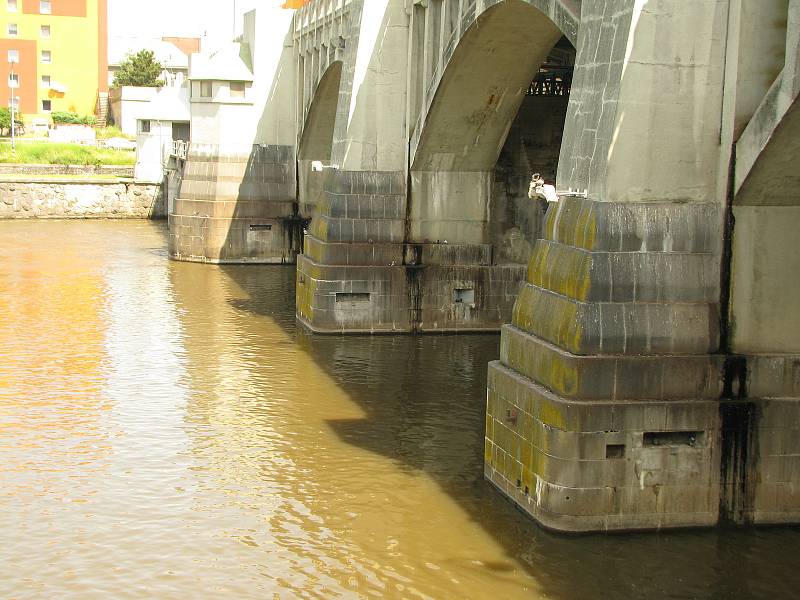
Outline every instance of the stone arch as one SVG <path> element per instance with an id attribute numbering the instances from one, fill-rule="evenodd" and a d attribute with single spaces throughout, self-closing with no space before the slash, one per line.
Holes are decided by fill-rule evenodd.
<path id="1" fill-rule="evenodd" d="M 539 5 L 561 4 L 557 2 L 536 2 L 525 0 L 502 0 L 479 15 L 460 38 L 445 64 L 440 78 L 434 82 L 435 92 L 429 92 L 426 109 L 420 117 L 411 144 L 411 169 L 420 170 L 437 167 L 452 154 L 462 167 L 473 168 L 478 165 L 491 167 L 510 123 L 533 76 L 552 48 L 562 36 L 576 46 L 576 23 L 565 18 L 557 23 Z M 470 152 L 464 157 L 464 150 L 475 144 L 476 135 L 483 136 L 478 153 Z"/>
<path id="2" fill-rule="evenodd" d="M 313 213 L 317 197 L 321 191 L 323 182 L 322 173 L 312 172 L 311 165 L 312 161 L 321 161 L 325 164 L 330 163 L 334 132 L 334 127 L 339 100 L 339 92 L 343 61 L 334 61 L 326 70 L 315 89 L 299 138 L 298 149 L 298 197 L 301 213 L 307 217 Z"/>
<path id="3" fill-rule="evenodd" d="M 514 244 L 521 240 L 504 240 L 516 215 L 527 211 L 525 227 L 513 234 L 523 238 L 522 245 L 508 255 L 510 262 L 526 263 L 541 226 L 544 208 L 518 198 L 517 205 L 500 208 L 504 215 L 495 214 L 499 207 L 492 200 L 496 184 L 494 175 L 498 159 L 533 80 L 556 46 L 570 49 L 574 65 L 574 49 L 569 40 L 575 40 L 575 32 L 568 28 L 571 37 L 566 37 L 564 24 L 576 25 L 565 18 L 559 23 L 540 5 L 555 3 L 503 0 L 481 13 L 459 39 L 444 67 L 434 92 L 430 92 L 427 108 L 420 117 L 410 147 L 411 194 L 410 225 L 412 242 L 434 243 L 446 240 L 451 244 L 495 246 L 490 252 L 496 259 L 504 252 L 498 252 L 497 244 Z M 562 98 L 556 119 L 554 160 L 556 164 L 566 110 L 566 98 Z M 505 224 L 491 223 L 503 219 Z"/>

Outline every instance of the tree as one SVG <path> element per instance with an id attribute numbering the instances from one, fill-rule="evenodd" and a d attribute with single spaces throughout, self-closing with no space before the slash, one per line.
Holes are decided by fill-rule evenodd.
<path id="1" fill-rule="evenodd" d="M 129 86 L 150 87 L 160 87 L 164 85 L 164 81 L 159 78 L 164 68 L 156 59 L 153 51 L 143 49 L 135 54 L 129 54 L 121 64 L 119 70 L 116 72 L 113 83 L 113 87 Z"/>
<path id="2" fill-rule="evenodd" d="M 0 107 L 0 132 L 10 132 L 11 122 L 11 112 L 9 108 L 5 107 Z M 15 127 L 20 134 L 24 129 L 24 124 L 22 115 L 17 111 L 15 111 Z"/>

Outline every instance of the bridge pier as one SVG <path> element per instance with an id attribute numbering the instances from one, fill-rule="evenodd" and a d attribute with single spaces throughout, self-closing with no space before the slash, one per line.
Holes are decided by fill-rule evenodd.
<path id="1" fill-rule="evenodd" d="M 171 247 L 180 259 L 266 261 L 284 247 L 280 260 L 291 260 L 280 223 L 313 217 L 297 262 L 297 317 L 313 332 L 368 333 L 501 330 L 501 358 L 489 365 L 485 446 L 485 476 L 518 506 L 546 526 L 563 531 L 598 531 L 800 521 L 800 335 L 794 276 L 798 263 L 792 242 L 798 202 L 796 179 L 798 0 L 789 1 L 789 28 L 783 20 L 786 1 L 768 0 L 754 16 L 752 2 L 520 0 L 412 3 L 401 0 L 315 0 L 296 13 L 289 38 L 251 35 L 251 43 L 268 38 L 273 46 L 255 139 L 270 142 L 232 153 L 198 150 L 172 224 Z M 541 205 L 527 198 L 527 182 L 535 171 L 569 191 L 545 215 Z M 537 97 L 531 80 L 549 72 L 561 88 L 575 65 L 570 94 Z M 255 239 L 264 224 L 273 224 L 285 246 Z M 774 51 L 781 34 L 788 40 L 785 53 Z M 324 173 L 311 171 L 312 160 L 324 162 Z"/>
<path id="2" fill-rule="evenodd" d="M 503 329 L 500 359 L 489 368 L 485 456 L 486 476 L 514 502 L 548 528 L 571 531 L 646 529 L 713 525 L 722 522 L 758 524 L 796 522 L 800 517 L 796 449 L 800 420 L 796 310 L 785 317 L 769 314 L 768 308 L 788 307 L 785 293 L 749 312 L 751 294 L 762 294 L 770 284 L 755 282 L 748 274 L 770 274 L 763 260 L 796 264 L 777 228 L 764 243 L 754 243 L 747 203 L 758 203 L 727 169 L 735 161 L 717 146 L 720 138 L 731 147 L 755 108 L 740 98 L 755 95 L 747 57 L 737 63 L 738 47 L 749 47 L 748 35 L 736 36 L 738 13 L 666 2 L 657 14 L 629 7 L 609 22 L 585 3 L 576 72 L 559 172 L 559 187 L 589 188 L 589 199 L 562 199 L 548 215 L 544 239 L 538 242 L 510 324 Z M 622 35 L 612 44 L 602 40 L 593 25 L 598 18 Z M 647 42 L 671 31 L 669 57 Z M 606 72 L 602 104 L 594 103 L 597 69 Z M 736 67 L 750 88 L 737 93 Z M 766 30 L 781 20 L 765 19 L 757 22 Z M 677 32 L 691 32 L 694 41 L 679 41 Z M 728 67 L 724 98 L 722 76 Z M 693 90 L 681 89 L 691 79 Z M 752 326 L 760 319 L 758 335 Z"/>
<path id="3" fill-rule="evenodd" d="M 217 145 L 193 143 L 184 166 L 182 185 L 173 210 L 169 216 L 169 252 L 172 259 L 196 262 L 223 263 L 293 263 L 301 248 L 302 222 L 297 212 L 295 197 L 295 160 L 293 146 L 255 145 L 239 151 L 222 149 Z"/>
<path id="4" fill-rule="evenodd" d="M 293 20 L 291 12 L 275 8 L 245 14 L 243 37 L 211 52 L 193 56 L 190 73 L 191 143 L 184 169 L 181 186 L 169 219 L 170 230 L 169 249 L 171 259 L 215 263 L 291 263 L 302 248 L 302 220 L 297 200 L 297 157 L 295 84 L 296 80 L 291 33 Z"/>
<path id="5" fill-rule="evenodd" d="M 616 203 L 572 198 L 562 199 L 548 214 L 544 239 L 537 244 L 526 281 L 515 307 L 512 323 L 503 328 L 500 360 L 490 365 L 487 403 L 486 476 L 542 524 L 555 529 L 575 531 L 698 526 L 716 523 L 719 503 L 719 402 L 725 357 L 715 353 L 719 343 L 718 266 L 713 251 L 717 243 L 718 211 L 713 203 Z"/>

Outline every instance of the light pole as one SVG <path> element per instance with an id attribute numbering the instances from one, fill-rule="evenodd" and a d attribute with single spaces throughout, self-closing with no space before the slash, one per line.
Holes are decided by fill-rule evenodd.
<path id="1" fill-rule="evenodd" d="M 16 107 L 15 96 L 14 91 L 15 87 L 14 70 L 14 64 L 17 62 L 13 56 L 9 56 L 10 72 L 9 80 L 10 98 L 10 104 L 11 148 L 12 161 L 15 160 L 15 136 L 16 132 L 15 123 L 15 111 Z"/>

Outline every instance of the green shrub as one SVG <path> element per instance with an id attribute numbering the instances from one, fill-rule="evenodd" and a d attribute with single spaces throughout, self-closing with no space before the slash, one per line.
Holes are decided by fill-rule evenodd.
<path id="1" fill-rule="evenodd" d="M 0 131 L 10 131 L 11 123 L 11 112 L 9 108 L 5 107 L 0 107 Z M 14 117 L 15 127 L 21 130 L 24 128 L 24 119 L 21 113 L 15 111 Z"/>
<path id="2" fill-rule="evenodd" d="M 95 116 L 87 115 L 82 117 L 75 113 L 69 112 L 52 112 L 51 117 L 54 124 L 70 124 L 89 125 L 93 125 L 97 122 Z"/>

